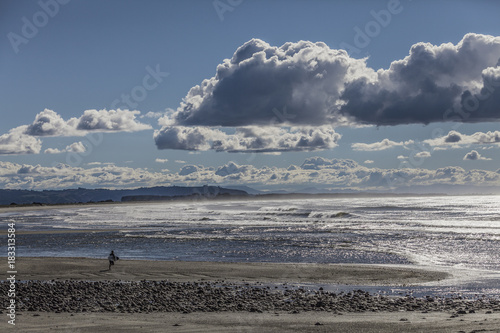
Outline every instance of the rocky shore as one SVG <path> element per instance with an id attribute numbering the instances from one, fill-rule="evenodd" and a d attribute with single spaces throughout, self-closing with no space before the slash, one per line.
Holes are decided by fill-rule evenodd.
<path id="1" fill-rule="evenodd" d="M 272 286 L 263 284 L 241 284 L 223 281 L 205 282 L 135 281 L 130 282 L 118 281 L 65 281 L 30 281 L 16 284 L 16 300 L 17 311 L 26 311 L 68 313 L 95 312 L 132 313 L 175 312 L 183 313 L 200 312 L 280 312 L 297 313 L 311 311 L 331 312 L 336 314 L 347 313 L 411 311 L 427 312 L 440 311 L 448 312 L 455 316 L 471 313 L 481 310 L 492 313 L 500 313 L 500 299 L 481 297 L 474 299 L 430 297 L 415 298 L 409 295 L 398 297 L 389 297 L 370 293 L 360 290 L 336 293 L 325 291 L 321 288 L 315 289 L 292 288 L 287 285 Z M 7 294 L 8 286 L 7 282 L 0 282 L 0 304 L 4 310 L 8 303 Z"/>

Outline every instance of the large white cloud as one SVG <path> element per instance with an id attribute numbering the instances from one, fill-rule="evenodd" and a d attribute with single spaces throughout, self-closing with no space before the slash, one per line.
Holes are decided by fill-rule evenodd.
<path id="1" fill-rule="evenodd" d="M 272 46 L 261 40 L 252 39 L 237 49 L 231 59 L 225 59 L 217 68 L 215 76 L 192 88 L 176 111 L 162 119 L 162 124 L 189 126 L 240 126 L 277 124 L 310 125 L 337 125 L 355 122 L 363 124 L 388 125 L 450 121 L 473 122 L 499 120 L 500 80 L 500 37 L 472 34 L 466 34 L 458 44 L 433 45 L 429 43 L 418 43 L 412 46 L 409 55 L 403 59 L 392 62 L 389 69 L 375 70 L 366 66 L 366 59 L 352 59 L 345 51 L 332 49 L 325 44 L 302 41 L 295 43 L 287 43 L 279 47 Z M 286 116 L 272 111 L 286 108 Z"/>

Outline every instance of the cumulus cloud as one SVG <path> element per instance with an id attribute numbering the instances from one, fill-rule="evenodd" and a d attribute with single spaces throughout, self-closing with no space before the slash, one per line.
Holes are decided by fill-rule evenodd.
<path id="1" fill-rule="evenodd" d="M 233 152 L 269 152 L 292 151 L 308 151 L 333 148 L 337 146 L 337 141 L 342 137 L 331 126 L 301 127 L 282 128 L 273 126 L 263 127 L 248 126 L 235 128 L 235 134 L 229 134 L 219 129 L 199 126 L 194 127 L 178 126 L 164 126 L 162 129 L 155 131 L 154 138 L 158 149 L 210 150 Z"/>
<path id="2" fill-rule="evenodd" d="M 64 152 L 64 151 L 57 148 L 49 148 L 45 149 L 44 153 L 47 154 L 59 154 Z"/>
<path id="3" fill-rule="evenodd" d="M 248 165 L 241 166 L 233 162 L 229 162 L 229 163 L 225 165 L 220 167 L 216 170 L 215 174 L 219 176 L 225 176 L 237 174 L 245 173 L 252 169 L 253 169 L 253 167 Z"/>
<path id="4" fill-rule="evenodd" d="M 448 146 L 454 148 L 459 148 L 463 146 L 467 146 L 473 144 L 479 145 L 496 144 L 500 145 L 500 131 L 477 132 L 471 135 L 467 135 L 456 131 L 450 131 L 447 135 L 433 139 L 426 140 L 423 142 L 433 146 Z"/>
<path id="5" fill-rule="evenodd" d="M 412 144 L 415 143 L 411 140 L 404 142 L 395 142 L 388 139 L 383 139 L 382 141 L 369 144 L 363 143 L 354 143 L 350 146 L 355 150 L 360 151 L 379 151 L 399 146 L 407 146 Z"/>
<path id="6" fill-rule="evenodd" d="M 66 147 L 66 151 L 71 152 L 79 153 L 83 153 L 87 150 L 86 149 L 85 145 L 81 142 L 76 142 Z"/>
<path id="7" fill-rule="evenodd" d="M 11 130 L 7 133 L 0 136 L 0 155 L 7 154 L 37 154 L 41 151 L 42 143 L 40 139 L 25 134 L 26 126 L 21 126 Z"/>
<path id="8" fill-rule="evenodd" d="M 403 186 L 450 185 L 467 185 L 500 186 L 500 173 L 491 171 L 479 170 L 467 171 L 459 167 L 447 167 L 434 170 L 411 168 L 389 169 L 370 168 L 359 164 L 352 160 L 330 159 L 319 157 L 307 158 L 301 166 L 292 165 L 286 168 L 246 165 L 230 162 L 215 168 L 201 165 L 184 165 L 179 172 L 152 172 L 146 169 L 122 167 L 111 165 L 93 165 L 89 168 L 73 167 L 62 164 L 52 167 L 43 167 L 39 165 L 24 165 L 0 161 L 0 187 L 5 188 L 20 188 L 41 189 L 78 187 L 111 188 L 170 185 L 175 184 L 196 185 L 209 183 L 222 185 L 247 184 L 265 185 L 328 184 L 333 188 L 344 189 L 358 189 L 362 190 L 395 188 Z"/>
<path id="9" fill-rule="evenodd" d="M 479 153 L 475 150 L 472 150 L 472 151 L 468 153 L 464 156 L 463 160 L 469 160 L 473 161 L 478 160 L 491 160 L 491 158 L 488 158 L 484 157 Z"/>
<path id="10" fill-rule="evenodd" d="M 483 144 L 494 144 L 492 143 L 500 144 L 500 131 L 495 131 L 493 132 L 489 131 L 485 133 L 479 132 L 477 132 L 472 135 L 471 135 L 475 141 L 475 142 L 472 143 Z"/>
<path id="11" fill-rule="evenodd" d="M 46 109 L 35 116 L 35 119 L 32 124 L 20 126 L 11 130 L 7 133 L 0 136 L 0 154 L 38 154 L 41 149 L 41 142 L 40 137 L 75 136 L 83 136 L 91 132 L 120 132 L 124 131 L 129 132 L 138 131 L 153 128 L 150 126 L 136 121 L 136 115 L 140 115 L 140 111 L 119 110 L 86 110 L 80 118 L 72 118 L 65 120 L 58 114 L 52 110 Z M 46 149 L 45 152 L 51 154 L 69 151 L 74 152 L 84 152 L 85 148 L 81 142 L 72 145 L 63 150 L 51 148 Z"/>
<path id="12" fill-rule="evenodd" d="M 112 165 L 93 167 L 87 169 L 61 164 L 51 167 L 45 167 L 38 165 L 24 165 L 0 162 L 0 186 L 3 188 L 52 189 L 78 187 L 96 187 L 109 188 L 132 187 L 139 184 L 147 186 L 154 186 L 157 184 L 169 184 L 168 179 L 161 173 L 151 172 L 145 169 L 138 169 L 123 167 L 119 167 Z"/>
<path id="13" fill-rule="evenodd" d="M 145 114 L 140 116 L 140 118 L 149 118 L 158 119 L 164 116 L 165 116 L 165 114 L 171 113 L 174 111 L 170 109 L 166 109 L 168 110 L 164 112 L 154 112 L 150 111 Z"/>
<path id="14" fill-rule="evenodd" d="M 179 175 L 183 176 L 191 174 L 203 169 L 203 167 L 199 167 L 194 165 L 185 165 L 187 166 L 183 166 L 179 172 Z"/>
<path id="15" fill-rule="evenodd" d="M 25 134 L 38 137 L 49 136 L 85 136 L 89 131 L 110 132 L 114 132 L 125 131 L 130 132 L 151 129 L 150 125 L 143 124 L 136 121 L 136 115 L 140 114 L 140 111 L 119 110 L 86 110 L 80 118 L 72 118 L 66 121 L 58 114 L 52 110 L 46 109 L 35 116 L 34 122 L 26 127 Z"/>
<path id="16" fill-rule="evenodd" d="M 309 170 L 335 169 L 345 170 L 352 169 L 356 168 L 358 165 L 355 161 L 351 160 L 343 159 L 328 159 L 321 157 L 312 157 L 306 159 L 301 166 L 302 169 Z"/>
<path id="17" fill-rule="evenodd" d="M 164 159 L 156 158 L 155 162 L 160 163 L 167 163 L 168 161 L 168 159 Z"/>
<path id="18" fill-rule="evenodd" d="M 446 137 L 444 137 L 444 142 L 447 143 L 455 143 L 463 140 L 461 134 L 455 131 L 450 131 Z"/>
<path id="19" fill-rule="evenodd" d="M 135 111 L 116 109 L 118 110 L 86 110 L 82 116 L 78 119 L 77 129 L 85 131 L 122 131 L 131 132 L 151 129 L 150 125 L 140 123 L 136 121 L 136 115 L 140 115 L 140 111 Z"/>
<path id="20" fill-rule="evenodd" d="M 46 109 L 41 112 L 35 116 L 35 119 L 33 123 L 27 126 L 25 134 L 33 136 L 63 136 L 82 135 L 76 128 L 79 121 L 75 118 L 71 118 L 70 120 L 66 121 L 58 114 L 52 110 Z"/>
<path id="21" fill-rule="evenodd" d="M 199 126 L 223 126 L 230 127 L 277 124 L 302 126 L 321 125 L 363 124 L 388 125 L 450 121 L 474 122 L 496 120 L 500 118 L 497 106 L 500 99 L 500 37 L 476 34 L 466 34 L 457 44 L 448 43 L 439 45 L 427 43 L 418 43 L 412 46 L 408 56 L 403 59 L 393 61 L 388 69 L 375 70 L 367 66 L 366 59 L 352 59 L 345 51 L 333 49 L 320 42 L 301 41 L 296 43 L 286 43 L 280 47 L 272 46 L 260 39 L 253 39 L 240 46 L 230 59 L 225 59 L 217 68 L 215 76 L 205 80 L 190 90 L 177 110 L 161 119 L 162 125 Z M 482 102 L 477 105 L 471 105 L 476 99 Z M 286 113 L 275 111 L 286 108 Z M 453 114 L 445 114 L 451 108 Z"/>
<path id="22" fill-rule="evenodd" d="M 56 154 L 68 152 L 78 153 L 82 153 L 86 152 L 86 148 L 84 144 L 81 142 L 76 142 L 67 146 L 65 149 L 61 150 L 56 148 L 49 148 L 44 151 L 44 153 L 49 154 Z"/>
<path id="23" fill-rule="evenodd" d="M 211 129 L 207 127 L 195 127 L 173 126 L 165 126 L 160 130 L 156 130 L 154 133 L 154 139 L 158 149 L 170 149 L 193 150 L 207 150 L 211 147 L 209 143 L 211 141 L 221 140 L 227 135 L 218 129 Z"/>
<path id="24" fill-rule="evenodd" d="M 372 160 L 366 160 L 365 159 L 364 164 L 372 164 L 375 162 Z"/>
<path id="25" fill-rule="evenodd" d="M 244 151 L 267 152 L 294 151 L 307 151 L 323 149 L 328 149 L 336 147 L 338 140 L 342 137 L 331 126 L 318 126 L 316 127 L 296 127 L 288 128 L 266 127 L 242 127 L 237 129 L 235 134 L 228 137 L 225 141 L 216 142 L 214 146 L 215 150 L 220 150 L 233 152 Z"/>
<path id="26" fill-rule="evenodd" d="M 416 158 L 422 159 L 431 157 L 431 153 L 427 151 L 422 151 L 417 153 L 413 156 Z"/>

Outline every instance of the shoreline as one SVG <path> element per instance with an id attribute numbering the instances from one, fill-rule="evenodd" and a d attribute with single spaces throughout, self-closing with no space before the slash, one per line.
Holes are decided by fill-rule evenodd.
<path id="1" fill-rule="evenodd" d="M 218 202 L 216 201 L 248 201 L 273 200 L 296 199 L 302 198 L 311 199 L 317 198 L 322 199 L 353 198 L 369 198 L 382 196 L 387 197 L 437 197 L 444 196 L 448 197 L 461 196 L 499 196 L 500 194 L 496 193 L 489 193 L 481 194 L 477 193 L 469 194 L 422 193 L 379 193 L 363 192 L 361 193 L 288 193 L 284 194 L 278 193 L 250 194 L 243 196 L 236 195 L 227 197 L 222 196 L 213 198 L 207 198 L 193 199 L 188 196 L 184 197 L 175 197 L 171 200 L 147 200 L 125 201 L 106 201 L 84 202 L 58 203 L 34 203 L 10 205 L 0 205 L 0 214 L 4 213 L 53 209 L 88 207 L 107 205 L 149 205 L 171 203 Z"/>
<path id="2" fill-rule="evenodd" d="M 99 233 L 112 232 L 123 231 L 127 231 L 130 229 L 121 228 L 99 229 L 84 229 L 78 228 L 80 229 L 61 229 L 39 230 L 16 230 L 16 234 L 19 235 L 54 234 L 63 234 L 84 233 Z M 7 235 L 9 231 L 5 230 L 0 230 L 0 236 Z"/>
<path id="3" fill-rule="evenodd" d="M 105 205 L 114 205 L 131 204 L 135 204 L 136 202 L 125 203 L 120 201 L 114 201 L 112 202 L 103 202 L 81 203 L 55 204 L 31 204 L 7 205 L 0 205 L 0 214 L 7 213 L 13 213 L 29 211 L 47 210 L 54 209 L 67 209 L 87 207 L 97 207 Z"/>

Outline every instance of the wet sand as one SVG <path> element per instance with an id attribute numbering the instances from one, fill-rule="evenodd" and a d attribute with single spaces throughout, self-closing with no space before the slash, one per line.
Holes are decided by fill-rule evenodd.
<path id="1" fill-rule="evenodd" d="M 500 319 L 498 314 L 487 314 L 483 312 L 451 318 L 449 314 L 444 312 L 426 313 L 413 312 L 379 313 L 365 313 L 336 315 L 326 312 L 306 312 L 297 314 L 277 313 L 194 313 L 187 314 L 177 313 L 124 314 L 120 313 L 79 313 L 75 314 L 61 313 L 32 313 L 26 312 L 17 317 L 15 328 L 7 324 L 5 318 L 0 323 L 0 330 L 31 332 L 117 333 L 128 332 L 211 332 L 215 333 L 256 332 L 337 332 L 350 333 L 373 332 L 388 333 L 415 332 L 500 332 Z"/>

